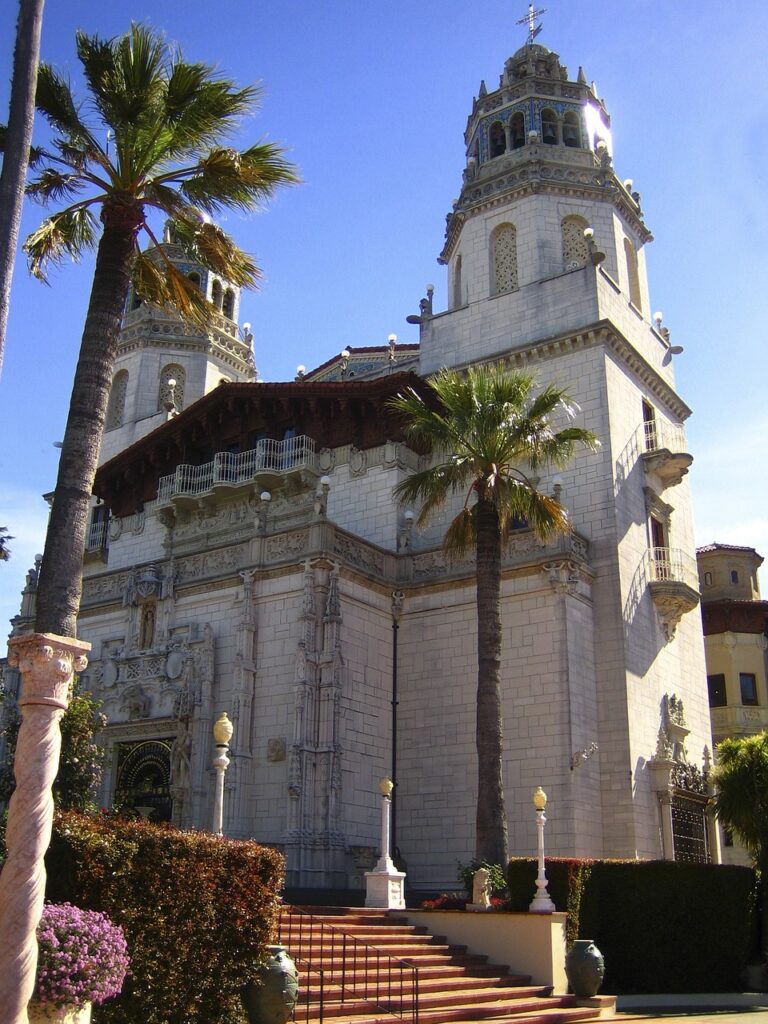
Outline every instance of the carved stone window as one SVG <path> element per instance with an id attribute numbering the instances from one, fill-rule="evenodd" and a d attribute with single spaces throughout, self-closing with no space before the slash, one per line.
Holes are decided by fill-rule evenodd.
<path id="1" fill-rule="evenodd" d="M 501 294 L 518 290 L 518 274 L 516 232 L 514 225 L 506 223 L 499 226 L 495 229 L 491 237 L 492 283 L 492 294 Z"/>
<path id="2" fill-rule="evenodd" d="M 563 255 L 563 265 L 566 270 L 573 270 L 582 268 L 587 265 L 589 258 L 589 247 L 583 231 L 589 226 L 581 216 L 568 216 L 561 223 Z"/>
<path id="3" fill-rule="evenodd" d="M 489 132 L 489 145 L 490 157 L 493 158 L 504 154 L 506 150 L 506 140 L 504 128 L 501 122 L 497 121 L 491 125 Z"/>
<path id="4" fill-rule="evenodd" d="M 453 298 L 452 307 L 457 308 L 463 305 L 462 286 L 462 257 L 460 253 L 455 259 L 453 271 Z"/>
<path id="5" fill-rule="evenodd" d="M 127 370 L 120 370 L 115 375 L 113 379 L 107 408 L 105 430 L 111 430 L 122 426 L 123 422 L 129 374 Z"/>
<path id="6" fill-rule="evenodd" d="M 573 148 L 582 148 L 581 131 L 578 115 L 573 111 L 569 111 L 565 113 L 563 121 L 563 142 L 565 146 Z"/>
<path id="7" fill-rule="evenodd" d="M 559 123 L 556 113 L 551 109 L 547 108 L 541 111 L 542 135 L 542 140 L 544 144 L 551 145 L 556 145 L 559 141 Z"/>
<path id="8" fill-rule="evenodd" d="M 519 112 L 514 114 L 510 121 L 512 148 L 516 149 L 524 147 L 525 143 L 525 122 L 524 115 Z"/>
<path id="9" fill-rule="evenodd" d="M 634 246 L 629 239 L 624 237 L 624 247 L 628 279 L 628 290 L 631 303 L 639 310 L 642 310 L 642 304 L 637 253 Z"/>
<path id="10" fill-rule="evenodd" d="M 168 403 L 172 403 L 177 413 L 184 408 L 184 397 L 186 374 L 184 368 L 178 364 L 168 364 L 161 370 L 158 398 L 158 411 L 163 410 Z"/>

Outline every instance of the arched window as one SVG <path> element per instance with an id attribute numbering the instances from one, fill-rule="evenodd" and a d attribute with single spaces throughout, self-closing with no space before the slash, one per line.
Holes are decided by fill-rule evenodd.
<path id="1" fill-rule="evenodd" d="M 642 310 L 642 305 L 637 255 L 636 251 L 630 240 L 624 237 L 624 247 L 628 279 L 628 286 L 630 301 L 638 310 Z"/>
<path id="2" fill-rule="evenodd" d="M 565 113 L 563 120 L 563 142 L 565 146 L 575 148 L 581 148 L 582 145 L 580 124 L 578 115 L 573 111 L 569 111 Z"/>
<path id="3" fill-rule="evenodd" d="M 201 281 L 200 276 L 197 272 L 193 272 L 188 275 L 188 279 L 200 289 Z"/>
<path id="4" fill-rule="evenodd" d="M 120 427 L 123 421 L 129 375 L 127 370 L 120 370 L 114 376 L 111 387 L 106 416 L 105 429 L 110 430 Z"/>
<path id="5" fill-rule="evenodd" d="M 501 122 L 497 121 L 491 125 L 489 132 L 489 143 L 490 157 L 493 158 L 504 154 L 506 150 L 506 141 L 504 128 Z"/>
<path id="6" fill-rule="evenodd" d="M 588 265 L 589 249 L 584 232 L 588 226 L 586 221 L 581 217 L 573 215 L 565 217 L 561 223 L 563 259 L 564 270 L 574 270 Z"/>
<path id="7" fill-rule="evenodd" d="M 234 318 L 235 297 L 234 292 L 230 287 L 224 293 L 222 309 L 224 316 L 230 319 Z"/>
<path id="8" fill-rule="evenodd" d="M 183 409 L 186 374 L 184 368 L 177 364 L 168 364 L 161 370 L 158 395 L 158 411 L 164 410 L 168 404 L 172 404 L 172 408 L 178 413 Z"/>
<path id="9" fill-rule="evenodd" d="M 223 292 L 221 284 L 218 280 L 214 280 L 212 285 L 211 298 L 212 303 L 216 309 L 220 311 L 222 309 L 223 297 Z"/>
<path id="10" fill-rule="evenodd" d="M 524 115 L 519 112 L 513 115 L 510 124 L 511 129 L 512 149 L 522 148 L 525 144 L 525 122 Z"/>
<path id="11" fill-rule="evenodd" d="M 463 305 L 462 282 L 462 257 L 460 253 L 455 259 L 453 271 L 453 300 L 452 304 L 453 308 L 457 308 Z"/>
<path id="12" fill-rule="evenodd" d="M 551 145 L 556 145 L 559 141 L 559 127 L 557 115 L 551 108 L 546 108 L 541 112 L 542 134 L 542 140 L 544 144 Z"/>
<path id="13" fill-rule="evenodd" d="M 513 224 L 505 223 L 497 227 L 493 232 L 491 238 L 491 272 L 492 294 L 500 294 L 518 290 L 518 272 L 517 263 L 516 230 Z"/>

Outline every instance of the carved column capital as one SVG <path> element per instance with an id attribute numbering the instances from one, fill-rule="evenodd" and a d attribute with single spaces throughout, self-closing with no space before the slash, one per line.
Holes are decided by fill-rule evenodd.
<path id="1" fill-rule="evenodd" d="M 12 637 L 9 641 L 8 661 L 11 667 L 19 668 L 23 676 L 24 683 L 19 703 L 22 707 L 29 705 L 48 705 L 56 708 L 67 709 L 69 694 L 69 689 L 73 674 L 84 670 L 88 663 L 86 654 L 91 650 L 91 643 L 57 635 L 33 633 Z"/>

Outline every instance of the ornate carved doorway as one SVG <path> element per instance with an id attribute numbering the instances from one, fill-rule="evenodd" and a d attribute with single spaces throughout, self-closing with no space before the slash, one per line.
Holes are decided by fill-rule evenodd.
<path id="1" fill-rule="evenodd" d="M 115 802 L 118 807 L 132 810 L 146 819 L 154 821 L 170 821 L 172 811 L 172 801 L 170 793 L 170 765 L 171 739 L 149 740 L 118 744 Z"/>

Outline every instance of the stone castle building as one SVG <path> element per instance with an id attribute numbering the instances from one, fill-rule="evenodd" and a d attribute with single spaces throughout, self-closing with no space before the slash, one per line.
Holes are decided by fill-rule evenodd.
<path id="1" fill-rule="evenodd" d="M 544 546 L 524 527 L 513 532 L 504 551 L 502 610 L 505 777 L 512 854 L 530 854 L 536 843 L 531 794 L 541 784 L 549 794 L 547 840 L 551 854 L 702 859 L 713 855 L 706 830 L 704 769 L 711 736 L 689 492 L 684 422 L 691 411 L 676 391 L 669 333 L 651 313 L 644 254 L 651 237 L 636 193 L 616 175 L 608 111 L 581 69 L 571 77 L 558 56 L 531 39 L 505 63 L 496 89 L 481 84 L 465 129 L 466 163 L 439 259 L 449 274 L 449 309 L 436 312 L 430 293 L 420 303 L 418 344 L 352 349 L 288 383 L 255 381 L 249 325 L 238 328 L 238 289 L 189 263 L 167 234 L 167 250 L 221 310 L 216 328 L 196 336 L 171 314 L 129 302 L 114 381 L 85 575 L 79 634 L 93 644 L 87 684 L 104 700 L 108 765 L 102 797 L 187 826 L 210 827 L 214 789 L 212 723 L 222 710 L 233 720 L 232 762 L 226 782 L 225 833 L 276 845 L 286 851 L 289 885 L 358 888 L 378 849 L 380 778 L 395 771 L 397 843 L 416 888 L 454 888 L 457 864 L 474 856 L 476 629 L 472 562 L 447 561 L 439 546 L 450 509 L 421 531 L 392 491 L 424 458 L 407 447 L 385 401 L 441 368 L 499 361 L 567 387 L 580 408 L 579 423 L 599 435 L 600 452 L 579 454 L 567 470 L 538 483 L 568 506 L 572 534 Z M 15 629 L 27 628 L 36 585 L 32 575 Z"/>

